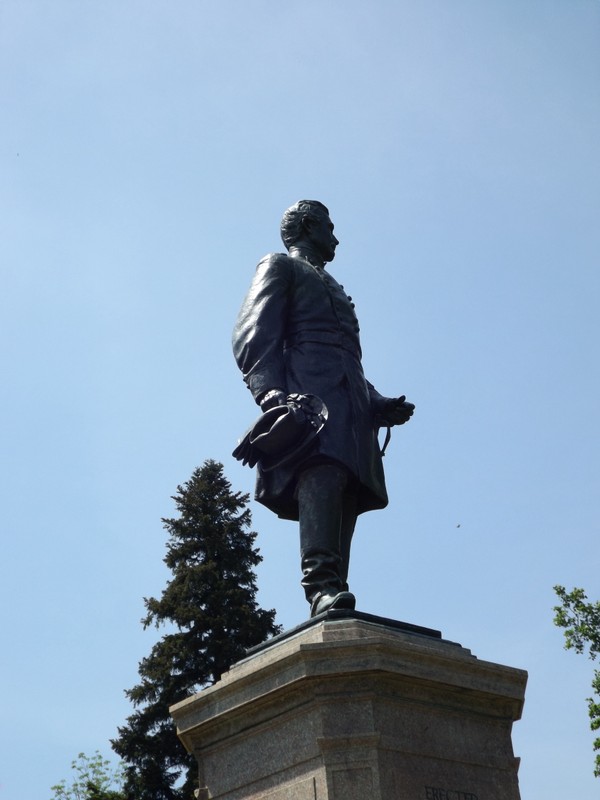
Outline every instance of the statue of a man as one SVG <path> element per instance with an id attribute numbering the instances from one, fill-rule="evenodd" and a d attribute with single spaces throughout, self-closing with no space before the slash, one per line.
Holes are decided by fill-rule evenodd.
<path id="1" fill-rule="evenodd" d="M 267 471 L 257 466 L 256 499 L 285 519 L 299 520 L 302 582 L 313 617 L 331 608 L 355 608 L 355 596 L 349 592 L 347 582 L 351 543 L 358 514 L 387 506 L 388 501 L 377 429 L 407 423 L 415 407 L 404 399 L 383 397 L 365 378 L 362 367 L 359 327 L 352 299 L 324 267 L 333 260 L 338 243 L 327 208 L 321 202 L 302 200 L 285 211 L 281 225 L 281 237 L 289 254 L 270 254 L 261 260 L 238 317 L 233 334 L 233 352 L 246 384 L 263 412 L 285 403 L 291 393 L 316 395 L 328 408 L 328 420 L 301 458 Z"/>

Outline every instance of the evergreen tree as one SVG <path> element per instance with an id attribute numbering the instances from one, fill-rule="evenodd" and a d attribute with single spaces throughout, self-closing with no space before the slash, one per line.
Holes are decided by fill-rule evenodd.
<path id="1" fill-rule="evenodd" d="M 274 623 L 275 611 L 257 608 L 255 568 L 262 559 L 254 545 L 256 533 L 250 531 L 251 513 L 247 507 L 248 495 L 232 491 L 221 464 L 208 459 L 173 496 L 180 517 L 162 520 L 169 535 L 165 562 L 173 574 L 160 599 L 144 599 L 147 613 L 142 621 L 144 628 L 172 623 L 176 632 L 165 634 L 139 666 L 141 682 L 125 693 L 136 709 L 111 745 L 125 761 L 125 793 L 133 800 L 188 800 L 193 797 L 197 765 L 178 740 L 168 707 L 214 682 L 251 647 L 278 633 L 281 628 Z"/>

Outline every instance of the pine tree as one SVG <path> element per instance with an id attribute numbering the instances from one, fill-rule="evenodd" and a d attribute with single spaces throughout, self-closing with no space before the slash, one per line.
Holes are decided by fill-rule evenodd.
<path id="1" fill-rule="evenodd" d="M 147 613 L 142 621 L 144 628 L 171 623 L 177 631 L 163 636 L 139 666 L 141 682 L 126 692 L 136 710 L 118 731 L 119 737 L 112 742 L 113 749 L 126 761 L 125 793 L 133 800 L 188 800 L 193 797 L 196 771 L 195 759 L 187 754 L 176 736 L 174 725 L 168 711 L 169 706 L 212 684 L 251 647 L 278 633 L 281 628 L 274 623 L 275 611 L 260 610 L 256 601 L 256 577 L 253 569 L 263 560 L 254 544 L 257 533 L 250 531 L 251 513 L 247 507 L 248 495 L 232 491 L 221 464 L 208 459 L 173 496 L 180 517 L 162 520 L 169 534 L 165 562 L 173 574 L 160 599 L 144 598 Z"/>

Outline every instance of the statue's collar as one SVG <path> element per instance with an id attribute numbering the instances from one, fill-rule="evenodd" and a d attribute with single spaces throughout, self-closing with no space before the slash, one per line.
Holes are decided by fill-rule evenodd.
<path id="1" fill-rule="evenodd" d="M 289 249 L 289 255 L 292 257 L 301 258 L 309 263 L 318 269 L 324 269 L 325 264 L 323 260 L 316 256 L 314 252 L 309 248 L 304 247 L 300 245 L 292 245 Z"/>

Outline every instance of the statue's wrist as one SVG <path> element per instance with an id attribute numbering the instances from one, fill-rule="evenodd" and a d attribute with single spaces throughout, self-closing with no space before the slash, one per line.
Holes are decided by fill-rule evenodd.
<path id="1" fill-rule="evenodd" d="M 268 391 L 260 397 L 259 404 L 263 410 L 273 406 L 280 405 L 285 402 L 286 394 L 283 389 L 275 388 Z"/>

